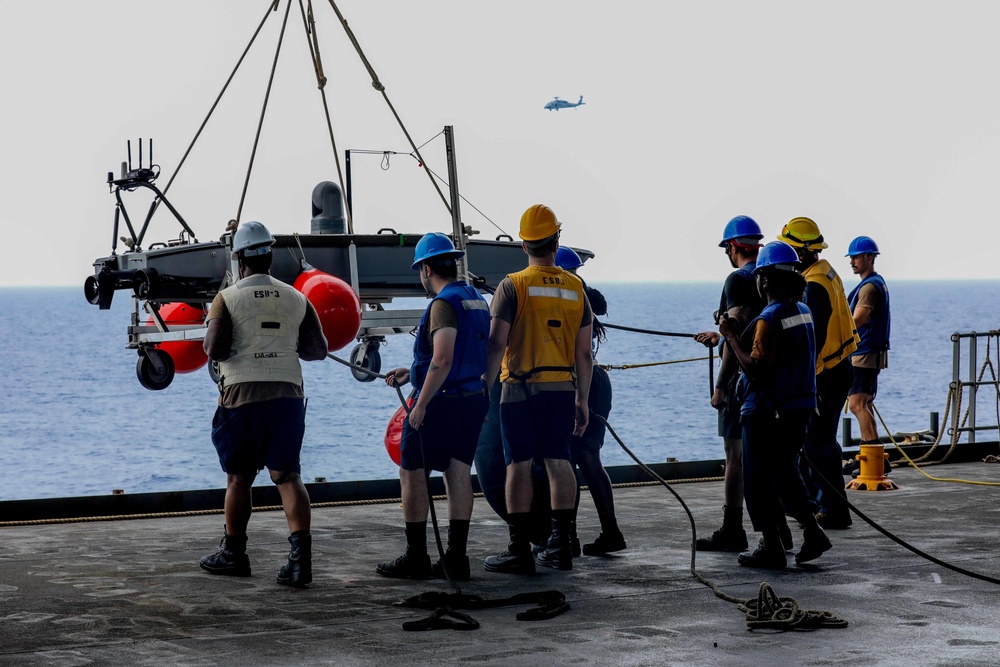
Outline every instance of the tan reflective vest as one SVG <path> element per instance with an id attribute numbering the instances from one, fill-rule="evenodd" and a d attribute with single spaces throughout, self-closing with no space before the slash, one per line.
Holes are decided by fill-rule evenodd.
<path id="1" fill-rule="evenodd" d="M 851 310 L 848 304 L 842 282 L 839 276 L 827 260 L 820 259 L 802 272 L 807 282 L 819 283 L 827 292 L 831 306 L 831 315 L 827 327 L 826 338 L 823 348 L 817 352 L 816 374 L 834 367 L 856 350 L 859 340 Z"/>
<path id="2" fill-rule="evenodd" d="M 299 329 L 307 310 L 307 299 L 291 286 L 264 274 L 256 274 L 241 280 L 221 292 L 233 324 L 231 357 L 220 363 L 220 375 L 224 386 L 248 382 L 288 382 L 302 386 L 302 374 L 297 352 Z"/>
<path id="3" fill-rule="evenodd" d="M 536 383 L 574 381 L 576 342 L 584 312 L 584 293 L 582 281 L 576 276 L 558 267 L 531 266 L 509 276 L 517 295 L 517 310 L 510 332 L 501 372 L 501 381 Z"/>

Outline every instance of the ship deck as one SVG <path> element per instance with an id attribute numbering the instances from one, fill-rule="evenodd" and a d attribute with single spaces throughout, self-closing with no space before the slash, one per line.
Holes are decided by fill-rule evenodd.
<path id="1" fill-rule="evenodd" d="M 998 585 L 964 576 L 912 554 L 856 518 L 853 528 L 829 532 L 835 548 L 813 563 L 768 573 L 737 566 L 734 554 L 697 554 L 697 570 L 731 596 L 754 599 L 763 580 L 779 595 L 793 597 L 803 609 L 829 611 L 849 622 L 848 628 L 807 631 L 748 630 L 744 614 L 691 576 L 691 526 L 678 501 L 660 485 L 615 489 L 618 512 L 630 547 L 618 556 L 578 558 L 569 572 L 541 571 L 532 577 L 483 572 L 478 561 L 506 546 L 506 528 L 484 501 L 477 500 L 469 541 L 474 573 L 462 592 L 492 598 L 552 589 L 564 592 L 572 609 L 543 622 L 514 619 L 523 606 L 469 611 L 482 625 L 475 631 L 404 632 L 401 623 L 427 616 L 427 611 L 397 607 L 392 603 L 424 592 L 448 590 L 445 582 L 392 580 L 374 574 L 375 563 L 396 557 L 403 547 L 402 516 L 397 502 L 316 508 L 313 519 L 315 581 L 307 591 L 278 586 L 273 578 L 287 551 L 285 520 L 278 511 L 257 512 L 251 520 L 250 554 L 254 576 L 244 579 L 211 576 L 199 570 L 198 559 L 215 548 L 223 528 L 220 514 L 0 527 L 0 665 L 53 665 L 497 665 L 881 665 L 995 665 L 1000 651 L 1000 605 L 996 604 Z M 896 469 L 891 475 L 899 491 L 849 491 L 851 501 L 892 533 L 945 562 L 999 579 L 1000 514 L 995 487 L 929 481 L 912 469 Z M 673 485 L 691 510 L 701 533 L 711 532 L 721 517 L 722 485 L 717 481 Z M 954 479 L 998 481 L 1000 466 L 976 462 L 926 468 L 928 473 Z M 599 525 L 588 495 L 584 494 L 578 524 L 583 542 L 595 538 Z M 792 524 L 797 547 L 802 533 Z"/>

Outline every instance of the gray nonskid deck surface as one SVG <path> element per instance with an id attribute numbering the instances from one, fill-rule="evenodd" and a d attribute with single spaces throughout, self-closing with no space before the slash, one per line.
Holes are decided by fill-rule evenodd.
<path id="1" fill-rule="evenodd" d="M 739 567 L 733 554 L 698 554 L 698 570 L 736 598 L 755 598 L 761 581 L 768 581 L 779 595 L 794 597 L 804 609 L 829 610 L 850 622 L 850 628 L 801 632 L 747 631 L 743 614 L 689 575 L 690 526 L 678 502 L 662 487 L 616 489 L 616 501 L 630 549 L 615 557 L 577 559 L 571 572 L 541 571 L 533 577 L 485 573 L 479 560 L 505 547 L 507 529 L 483 501 L 477 499 L 470 539 L 474 575 L 462 591 L 491 598 L 556 588 L 566 594 L 573 609 L 554 619 L 530 623 L 514 620 L 520 606 L 469 612 L 483 625 L 476 631 L 403 632 L 401 624 L 429 612 L 395 607 L 392 602 L 427 591 L 447 589 L 444 583 L 390 580 L 374 574 L 375 563 L 396 557 L 403 549 L 402 515 L 397 503 L 314 510 L 315 584 L 307 591 L 277 586 L 274 575 L 287 552 L 285 520 L 277 511 L 253 515 L 249 550 L 255 576 L 245 579 L 211 576 L 198 569 L 197 559 L 216 548 L 224 519 L 212 516 L 0 528 L 0 665 L 437 665 L 441 664 L 492 665 L 996 665 L 1000 659 L 1000 611 L 996 585 L 962 576 L 911 554 L 858 520 L 850 530 L 830 532 L 835 548 L 813 564 L 771 574 Z M 902 489 L 890 492 L 850 492 L 852 501 L 898 535 L 938 558 L 995 578 L 1000 577 L 996 548 L 1000 522 L 998 488 L 931 482 L 909 469 L 891 473 Z M 721 517 L 722 484 L 716 483 L 676 484 L 704 535 L 714 529 Z M 927 469 L 942 477 L 994 481 L 1000 478 L 1000 465 L 963 464 Z M 585 492 L 579 520 L 582 541 L 592 540 L 598 531 L 596 516 Z M 797 547 L 802 535 L 793 525 Z"/>

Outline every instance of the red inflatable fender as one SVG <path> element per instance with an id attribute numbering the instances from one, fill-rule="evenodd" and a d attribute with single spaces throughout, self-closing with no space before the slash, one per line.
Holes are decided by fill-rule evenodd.
<path id="1" fill-rule="evenodd" d="M 169 341 L 158 344 L 160 349 L 172 358 L 177 373 L 190 373 L 202 368 L 209 359 L 204 351 L 202 341 L 192 340 L 190 341 Z M 203 324 L 205 315 L 203 309 L 181 302 L 163 304 L 159 310 L 159 315 L 169 329 L 171 325 L 190 324 Z M 146 320 L 146 325 L 153 325 L 154 321 L 151 315 Z"/>
<path id="2" fill-rule="evenodd" d="M 317 269 L 309 269 L 299 274 L 294 283 L 294 288 L 304 295 L 317 311 L 330 352 L 340 350 L 355 339 L 361 324 L 362 309 L 360 299 L 351 286 L 342 280 Z"/>
<path id="3" fill-rule="evenodd" d="M 407 410 L 401 405 L 396 411 L 390 420 L 387 427 L 384 438 L 384 442 L 387 452 L 396 465 L 400 465 L 401 457 L 401 440 L 403 425 L 408 416 Z M 407 404 L 411 409 L 415 402 L 415 399 L 411 397 L 407 399 Z"/>

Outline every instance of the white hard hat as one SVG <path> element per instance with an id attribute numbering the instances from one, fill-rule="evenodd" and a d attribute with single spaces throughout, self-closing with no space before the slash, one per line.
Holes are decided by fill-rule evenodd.
<path id="1" fill-rule="evenodd" d="M 248 221 L 238 228 L 233 239 L 233 253 L 241 253 L 245 256 L 263 255 L 270 252 L 270 247 L 276 241 L 269 231 L 262 223 L 255 221 Z"/>

